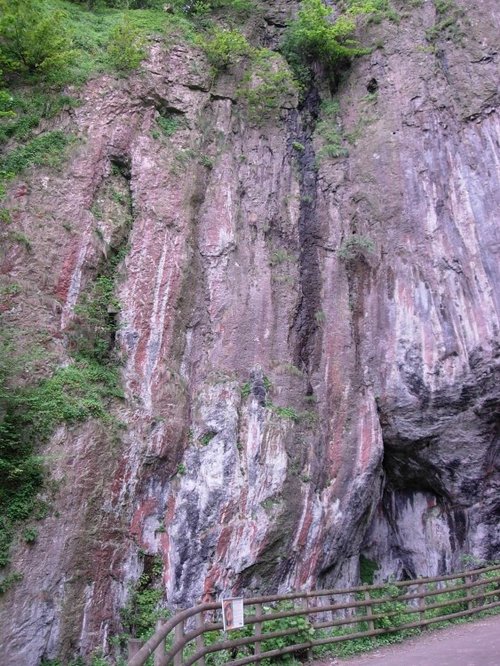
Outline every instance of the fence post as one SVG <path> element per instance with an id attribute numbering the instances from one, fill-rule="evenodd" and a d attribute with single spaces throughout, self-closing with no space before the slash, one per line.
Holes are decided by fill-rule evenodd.
<path id="1" fill-rule="evenodd" d="M 465 584 L 467 584 L 473 582 L 473 576 L 470 574 L 466 574 L 464 577 Z M 470 610 L 474 607 L 474 602 L 470 599 L 467 603 L 467 609 Z M 472 587 L 465 590 L 465 596 L 470 596 L 468 595 L 473 594 L 473 588 Z"/>
<path id="2" fill-rule="evenodd" d="M 253 632 L 255 636 L 262 636 L 262 625 L 260 619 L 262 616 L 262 605 L 258 602 L 255 606 L 255 612 L 256 620 L 254 624 L 254 632 Z M 254 655 L 261 655 L 261 642 L 254 642 Z"/>
<path id="3" fill-rule="evenodd" d="M 372 607 L 371 603 L 369 603 L 365 605 L 365 614 L 368 615 L 372 615 Z M 367 620 L 368 626 L 369 631 L 374 631 L 375 627 L 374 622 L 373 620 Z M 371 601 L 371 598 L 369 590 L 365 590 L 364 595 L 365 600 Z"/>
<path id="4" fill-rule="evenodd" d="M 174 632 L 174 645 L 182 641 L 184 637 L 184 621 L 180 621 L 175 627 Z M 182 666 L 183 662 L 183 649 L 180 649 L 174 657 L 174 666 Z"/>
<path id="5" fill-rule="evenodd" d="M 418 602 L 419 614 L 419 618 L 420 622 L 424 621 L 425 619 L 426 598 L 424 595 L 423 597 L 419 597 Z M 418 593 L 425 594 L 427 587 L 425 583 L 422 583 L 417 586 Z M 426 629 L 428 625 L 423 625 L 420 629 Z"/>
<path id="6" fill-rule="evenodd" d="M 307 609 L 311 608 L 310 607 L 310 600 L 309 596 L 306 596 L 304 601 L 301 605 Z M 309 662 L 313 660 L 313 652 L 311 647 L 307 648 L 307 661 L 310 661 Z M 309 622 L 309 618 L 313 618 L 308 613 L 306 616 L 307 621 Z M 313 628 L 314 626 L 312 619 L 311 619 L 310 623 Z"/>
<path id="7" fill-rule="evenodd" d="M 201 650 L 205 647 L 204 640 L 204 634 L 201 634 L 195 638 L 196 647 L 197 651 Z M 202 612 L 197 614 L 196 619 L 197 617 L 197 627 L 201 629 L 204 625 L 204 613 Z M 196 662 L 201 666 L 205 666 L 205 657 L 203 656 Z"/>
<path id="8" fill-rule="evenodd" d="M 128 658 L 129 660 L 133 657 L 135 656 L 142 646 L 142 640 L 134 638 L 129 638 L 128 643 Z"/>
<path id="9" fill-rule="evenodd" d="M 163 639 L 154 651 L 154 666 L 161 666 L 163 658 L 165 655 L 165 642 Z M 166 620 L 159 619 L 156 624 L 156 632 L 162 627 Z"/>

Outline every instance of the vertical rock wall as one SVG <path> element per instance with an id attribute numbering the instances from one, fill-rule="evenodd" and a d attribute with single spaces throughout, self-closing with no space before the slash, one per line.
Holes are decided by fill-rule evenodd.
<path id="1" fill-rule="evenodd" d="M 319 80 L 304 104 L 284 97 L 279 115 L 262 123 L 250 122 L 237 95 L 238 71 L 212 85 L 203 55 L 181 44 L 167 51 L 155 43 L 143 75 L 123 82 L 105 76 L 87 85 L 82 106 L 68 120 L 83 138 L 64 173 L 31 173 L 10 192 L 18 211 L 16 222 L 32 238 L 30 262 L 18 247 L 6 248 L 3 272 L 37 288 L 36 294 L 6 311 L 8 322 L 30 328 L 29 308 L 37 304 L 37 326 L 51 334 L 54 351 L 64 361 L 78 296 L 111 246 L 112 223 L 96 219 L 94 206 L 116 169 L 126 176 L 132 203 L 129 252 L 119 269 L 116 293 L 122 307 L 115 351 L 122 356 L 125 398 L 112 409 L 124 426 L 116 439 L 95 423 L 58 432 L 47 450 L 59 488 L 37 545 L 16 547 L 14 565 L 25 577 L 2 600 L 2 648 L 9 664 L 38 664 L 42 657 L 88 653 L 119 629 L 119 610 L 149 557 L 161 557 L 166 600 L 174 608 L 223 592 L 273 591 L 357 581 L 359 552 L 377 561 L 380 576 L 437 573 L 458 565 L 462 552 L 488 558 L 498 556 L 498 435 L 495 424 L 499 385 L 494 376 L 498 361 L 499 133 L 496 86 L 498 10 L 493 0 L 465 7 L 468 23 L 461 45 L 439 36 L 430 49 L 424 35 L 437 21 L 432 1 L 405 13 L 400 23 L 367 27 L 370 40 L 384 45 L 356 62 L 339 86 L 339 132 L 349 156 L 317 160 L 323 142 L 316 129 L 329 93 Z M 274 5 L 261 28 L 271 44 L 283 20 Z M 170 136 L 160 135 L 155 122 L 160 114 L 178 119 L 178 129 Z M 36 225 L 39 214 L 51 215 L 52 224 Z"/>

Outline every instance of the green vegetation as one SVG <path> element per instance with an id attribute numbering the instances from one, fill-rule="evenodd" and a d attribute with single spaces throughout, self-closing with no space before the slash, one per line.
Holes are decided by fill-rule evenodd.
<path id="1" fill-rule="evenodd" d="M 7 238 L 11 241 L 23 246 L 29 253 L 32 249 L 31 242 L 27 236 L 21 232 L 12 231 L 7 234 Z"/>
<path id="2" fill-rule="evenodd" d="M 163 618 L 169 618 L 170 612 L 160 607 L 160 603 L 163 597 L 163 592 L 160 585 L 163 566 L 161 558 L 155 557 L 138 580 L 130 589 L 128 603 L 120 612 L 122 623 L 126 634 L 146 641 L 154 633 L 157 620 Z"/>
<path id="3" fill-rule="evenodd" d="M 68 336 L 69 347 L 74 356 L 74 362 L 68 366 L 56 369 L 51 376 L 31 385 L 19 382 L 19 376 L 29 376 L 30 359 L 17 357 L 13 340 L 2 339 L 0 359 L 0 471 L 3 481 L 0 491 L 0 566 L 5 566 L 9 559 L 9 547 L 19 523 L 31 516 L 41 518 L 46 515 L 48 506 L 37 497 L 44 481 L 44 462 L 39 454 L 40 448 L 50 437 L 58 425 L 65 424 L 71 425 L 91 419 L 101 419 L 114 428 L 118 424 L 108 412 L 111 399 L 123 397 L 113 354 L 114 338 L 118 326 L 116 314 L 119 310 L 119 304 L 114 295 L 115 279 L 118 266 L 127 250 L 124 241 L 119 247 L 112 249 L 94 281 L 86 288 L 75 310 L 77 322 Z M 7 154 L 0 163 L 3 178 L 11 177 L 32 164 L 58 164 L 68 140 L 62 133 L 53 132 L 41 135 Z M 29 544 L 37 539 L 37 530 L 30 525 L 20 536 Z M 29 245 L 29 240 L 11 235 L 13 240 Z M 124 197 L 123 206 L 130 204 Z"/>
<path id="4" fill-rule="evenodd" d="M 179 11 L 191 16 L 205 16 L 211 12 L 219 10 L 223 10 L 231 12 L 237 15 L 246 15 L 256 6 L 252 0 L 173 0 L 173 6 Z"/>
<path id="5" fill-rule="evenodd" d="M 366 49 L 361 48 L 354 38 L 356 23 L 353 13 L 342 13 L 332 22 L 332 10 L 320 0 L 303 0 L 296 19 L 290 22 L 286 31 L 282 49 L 284 54 L 299 80 L 305 83 L 310 79 L 310 69 L 313 63 L 318 62 L 323 66 L 328 75 L 334 77 L 339 67 L 351 58 L 366 53 Z"/>
<path id="6" fill-rule="evenodd" d="M 118 70 L 126 72 L 137 68 L 146 55 L 144 37 L 140 29 L 133 25 L 128 17 L 124 17 L 124 19 L 111 30 L 107 51 L 109 59 L 113 66 Z"/>
<path id="7" fill-rule="evenodd" d="M 364 17 L 366 22 L 380 22 L 384 17 L 397 21 L 398 15 L 391 7 L 388 0 L 349 0 L 335 5 L 335 15 L 330 6 L 321 0 L 303 0 L 296 18 L 290 22 L 286 30 L 282 46 L 282 51 L 292 68 L 297 79 L 306 87 L 312 77 L 312 64 L 319 63 L 328 77 L 334 81 L 338 79 L 339 73 L 353 58 L 370 52 L 370 49 L 364 48 L 355 37 L 360 18 Z"/>
<path id="8" fill-rule="evenodd" d="M 120 303 L 115 295 L 115 284 L 118 267 L 128 252 L 128 246 L 125 239 L 118 247 L 111 248 L 108 257 L 101 267 L 95 280 L 91 282 L 83 293 L 75 309 L 76 318 L 75 323 L 69 335 L 70 348 L 77 357 L 81 357 L 105 365 L 112 363 L 116 361 L 112 354 L 115 336 L 119 326 L 117 316 L 120 310 Z M 128 201 L 121 201 L 123 205 Z M 95 211 L 100 215 L 100 211 Z"/>
<path id="9" fill-rule="evenodd" d="M 269 638 L 261 643 L 262 652 L 291 646 L 298 642 L 305 642 L 311 638 L 315 632 L 307 618 L 301 617 L 289 617 L 269 620 L 262 623 L 262 632 L 268 633 L 295 629 L 294 633 L 287 636 Z M 253 653 L 252 645 L 245 645 L 232 650 L 224 650 L 206 655 L 207 666 L 222 666 L 230 661 L 242 658 Z M 293 602 L 285 601 L 262 607 L 263 613 L 286 611 L 293 609 Z M 242 628 L 230 631 L 231 640 L 253 636 L 253 627 L 250 623 Z M 223 632 L 216 631 L 204 633 L 204 641 L 206 646 L 214 645 L 224 639 Z M 266 658 L 259 663 L 268 666 L 273 663 L 288 664 L 297 664 L 292 655 L 283 655 L 283 657 L 271 660 Z M 271 499 L 263 501 L 269 510 L 270 504 L 280 501 Z"/>
<path id="10" fill-rule="evenodd" d="M 130 585 L 127 604 L 120 611 L 121 620 L 124 632 L 110 638 L 110 643 L 122 651 L 126 646 L 128 638 L 132 636 L 141 640 L 145 641 L 152 636 L 156 628 L 156 624 L 159 619 L 168 619 L 171 615 L 170 611 L 162 606 L 163 592 L 161 585 L 161 580 L 163 565 L 161 558 L 143 554 L 144 558 L 144 572 L 135 583 Z M 111 662 L 117 666 L 125 666 L 126 660 L 119 656 L 116 660 L 104 657 L 98 649 L 91 657 L 90 666 L 110 666 Z M 41 666 L 85 666 L 88 662 L 78 658 L 63 664 L 58 660 L 45 660 L 41 662 Z M 152 666 L 152 657 L 146 661 L 147 666 Z M 167 639 L 167 648 L 171 646 L 171 642 Z"/>
<path id="11" fill-rule="evenodd" d="M 452 42 L 456 44 L 461 44 L 465 36 L 465 33 L 462 24 L 465 12 L 462 8 L 458 6 L 454 0 L 435 0 L 434 4 L 436 8 L 436 23 L 426 31 L 425 36 L 428 42 L 433 45 L 440 39 L 444 39 Z"/>
<path id="12" fill-rule="evenodd" d="M 407 605 L 400 596 L 401 589 L 390 583 L 379 590 L 370 590 L 370 596 L 373 601 L 371 610 L 375 614 L 383 614 L 385 616 L 373 621 L 375 629 L 396 629 L 400 626 L 418 620 L 418 615 L 414 612 L 409 614 Z M 341 658 L 372 650 L 382 646 L 400 642 L 413 635 L 420 633 L 420 629 L 402 629 L 385 635 L 350 640 L 332 645 L 320 646 L 313 649 L 315 656 L 320 657 L 328 655 Z M 468 594 L 468 590 L 447 591 L 445 587 L 441 594 L 427 598 L 428 605 L 450 601 L 449 605 L 440 608 L 421 611 L 426 619 L 430 619 L 448 614 L 465 610 L 467 606 L 464 597 Z M 353 628 L 343 627 L 316 632 L 316 637 L 339 636 L 346 636 L 355 631 L 368 631 L 368 624 L 363 619 L 363 611 L 359 609 L 359 613 L 354 619 Z M 499 609 L 492 609 L 470 617 L 458 618 L 447 620 L 427 626 L 429 630 L 445 627 L 451 624 L 467 622 L 499 612 Z M 375 562 L 362 557 L 360 561 L 360 569 L 367 579 L 371 578 L 377 567 Z M 481 588 L 484 592 L 498 590 L 497 583 Z M 498 571 L 481 575 L 484 580 L 499 574 Z M 377 599 L 392 597 L 389 601 L 377 603 Z M 436 584 L 428 584 L 428 590 L 437 589 Z M 460 583 L 456 580 L 455 585 Z"/>
<path id="13" fill-rule="evenodd" d="M 300 415 L 294 408 L 290 407 L 282 407 L 271 404 L 269 404 L 270 409 L 279 417 L 281 418 L 290 420 L 296 423 L 300 420 Z"/>
<path id="14" fill-rule="evenodd" d="M 86 666 L 86 664 L 81 657 L 79 657 L 63 664 L 59 659 L 51 660 L 47 660 L 43 659 L 40 663 L 40 666 Z M 110 666 L 110 662 L 106 658 L 102 656 L 102 652 L 99 650 L 98 652 L 90 656 L 90 662 L 86 662 L 91 666 Z M 126 662 L 120 658 L 116 661 L 116 666 L 126 666 Z"/>
<path id="15" fill-rule="evenodd" d="M 320 114 L 321 120 L 317 123 L 316 130 L 316 135 L 320 142 L 321 146 L 317 152 L 316 159 L 319 165 L 325 159 L 331 159 L 341 157 L 348 156 L 348 152 L 343 145 L 343 138 L 340 127 L 339 116 L 340 109 L 337 101 L 325 101 L 321 103 Z"/>
<path id="16" fill-rule="evenodd" d="M 323 310 L 319 310 L 314 313 L 314 318 L 316 323 L 319 325 L 323 324 L 326 320 L 326 316 Z"/>
<path id="17" fill-rule="evenodd" d="M 37 90 L 31 91 L 29 95 L 18 92 L 6 93 L 8 97 L 3 108 L 8 110 L 0 124 L 0 146 L 12 138 L 18 141 L 25 142 L 33 138 L 35 131 L 43 119 L 49 119 L 55 117 L 64 110 L 77 106 L 78 102 L 74 98 L 54 92 L 49 87 L 41 86 Z M 0 99 L 0 109 L 3 107 Z"/>
<path id="18" fill-rule="evenodd" d="M 0 120 L 7 118 L 11 118 L 15 116 L 15 114 L 12 109 L 12 95 L 0 85 Z M 2 80 L 3 73 L 0 69 L 0 83 Z"/>
<path id="19" fill-rule="evenodd" d="M 363 584 L 370 585 L 374 585 L 374 576 L 379 567 L 376 561 L 371 560 L 363 555 L 360 555 L 359 563 L 360 573 L 360 579 Z"/>
<path id="20" fill-rule="evenodd" d="M 435 0 L 436 18 L 436 23 L 426 31 L 426 38 L 429 43 L 434 44 L 440 39 L 451 41 L 454 43 L 459 44 L 464 40 L 465 34 L 464 30 L 461 24 L 466 12 L 456 4 L 454 0 Z"/>
<path id="21" fill-rule="evenodd" d="M 20 581 L 24 577 L 18 572 L 13 572 L 0 580 L 0 596 L 9 590 L 15 583 Z"/>
<path id="22" fill-rule="evenodd" d="M 131 9 L 98 7 L 93 11 L 88 11 L 79 5 L 57 0 L 51 0 L 64 6 L 67 18 L 68 27 L 72 35 L 73 47 L 77 52 L 77 56 L 60 82 L 83 83 L 92 75 L 115 69 L 125 71 L 137 67 L 146 52 L 147 36 L 153 34 L 168 37 L 176 34 L 189 41 L 194 39 L 195 32 L 190 21 L 180 14 L 171 14 L 164 12 L 161 8 L 139 9 Z M 120 42 L 125 47 L 125 58 L 119 51 Z M 126 43 L 127 36 L 132 36 L 132 41 L 130 45 Z"/>
<path id="23" fill-rule="evenodd" d="M 217 434 L 215 431 L 209 431 L 204 434 L 204 435 L 200 437 L 200 444 L 203 446 L 207 446 Z"/>
<path id="24" fill-rule="evenodd" d="M 35 528 L 29 527 L 24 530 L 22 534 L 22 537 L 26 543 L 31 544 L 35 543 L 38 537 L 38 530 Z"/>
<path id="25" fill-rule="evenodd" d="M 53 73 L 66 68 L 75 54 L 71 47 L 71 42 L 64 12 L 50 7 L 40 0 L 0 0 L 0 64 L 5 70 L 31 74 L 38 73 L 48 77 Z"/>
<path id="26" fill-rule="evenodd" d="M 270 651 L 276 649 L 281 649 L 296 643 L 308 642 L 316 632 L 306 617 L 297 616 L 270 620 L 262 623 L 262 631 L 265 633 L 284 631 L 288 629 L 296 629 L 295 633 L 285 636 L 274 638 L 270 638 L 262 643 L 262 651 Z M 273 612 L 279 612 L 293 609 L 293 603 L 284 601 L 279 603 L 273 608 Z M 279 660 L 282 663 L 289 663 L 294 659 L 290 656 L 285 656 Z M 263 613 L 272 609 L 263 607 Z M 269 664 L 271 660 L 264 660 Z"/>
<path id="27" fill-rule="evenodd" d="M 295 263 L 296 259 L 294 255 L 290 253 L 287 250 L 279 249 L 272 253 L 271 257 L 269 261 L 270 266 L 274 267 L 281 264 L 286 263 Z"/>
<path id="28" fill-rule="evenodd" d="M 83 83 L 93 74 L 114 69 L 125 71 L 136 68 L 146 53 L 146 38 L 153 33 L 168 36 L 176 34 L 188 40 L 193 40 L 196 32 L 192 23 L 180 8 L 178 12 L 170 13 L 163 11 L 165 3 L 158 0 L 148 0 L 105 2 L 70 2 L 66 0 L 0 0 L 0 67 L 6 75 L 20 74 L 32 84 L 46 80 L 56 84 Z M 0 119 L 5 111 L 3 107 L 8 101 L 0 93 Z"/>
<path id="29" fill-rule="evenodd" d="M 157 119 L 157 124 L 161 130 L 164 135 L 168 137 L 172 136 L 177 130 L 180 126 L 181 122 L 174 114 L 167 115 L 161 116 Z"/>
<path id="30" fill-rule="evenodd" d="M 255 50 L 250 69 L 244 77 L 243 82 L 238 91 L 239 100 L 245 103 L 250 120 L 264 122 L 270 119 L 275 119 L 286 102 L 290 103 L 298 95 L 299 87 L 287 63 L 277 54 L 267 49 Z"/>
<path id="31" fill-rule="evenodd" d="M 20 368 L 15 365 L 11 345 L 3 341 L 0 357 L 0 473 L 2 480 L 0 491 L 0 568 L 9 562 L 9 547 L 13 537 L 15 525 L 33 514 L 43 517 L 47 511 L 42 502 L 36 498 L 43 481 L 43 462 L 37 453 L 40 445 L 47 440 L 57 426 L 64 423 L 72 424 L 92 418 L 99 418 L 109 422 L 107 405 L 111 398 L 122 395 L 118 388 L 118 379 L 116 371 L 85 360 L 80 360 L 69 366 L 59 369 L 50 377 L 33 386 L 12 386 L 13 379 L 19 374 Z M 34 533 L 28 531 L 28 537 Z"/>
<path id="32" fill-rule="evenodd" d="M 116 253 L 111 262 L 107 265 L 105 274 L 98 276 L 82 296 L 81 301 L 75 309 L 77 319 L 70 337 L 72 347 L 79 356 L 93 360 L 98 363 L 108 363 L 113 345 L 114 336 L 118 329 L 117 315 L 121 305 L 114 295 L 115 284 L 112 272 L 121 260 L 123 253 Z"/>
<path id="33" fill-rule="evenodd" d="M 354 234 L 345 240 L 344 240 L 337 252 L 339 258 L 345 261 L 349 261 L 365 255 L 373 253 L 375 251 L 375 247 L 373 241 L 367 237 L 362 235 Z"/>
<path id="34" fill-rule="evenodd" d="M 106 367 L 117 363 L 118 359 L 114 353 L 115 336 L 119 329 L 118 315 L 122 307 L 115 294 L 116 281 L 120 265 L 128 252 L 128 234 L 131 223 L 131 202 L 128 190 L 123 192 L 108 184 L 103 194 L 109 202 L 113 202 L 113 219 L 113 224 L 119 228 L 120 238 L 115 241 L 107 251 L 107 257 L 102 260 L 95 277 L 84 289 L 75 308 L 75 319 L 68 334 L 68 347 L 76 358 L 83 358 Z M 104 213 L 96 201 L 91 209 L 96 219 L 101 219 Z"/>
<path id="35" fill-rule="evenodd" d="M 208 59 L 211 65 L 218 71 L 225 70 L 239 62 L 241 58 L 251 55 L 252 50 L 247 40 L 243 34 L 237 30 L 232 30 L 216 28 L 213 32 L 212 36 L 204 43 L 204 48 Z"/>
<path id="36" fill-rule="evenodd" d="M 55 167 L 59 166 L 62 162 L 65 150 L 70 142 L 70 137 L 59 131 L 48 132 L 32 139 L 27 143 L 7 153 L 4 157 L 0 158 L 0 183 L 4 182 L 18 175 L 31 166 L 46 166 Z"/>

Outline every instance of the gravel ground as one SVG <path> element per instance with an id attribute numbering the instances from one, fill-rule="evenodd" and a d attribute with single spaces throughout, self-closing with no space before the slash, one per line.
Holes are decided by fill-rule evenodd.
<path id="1" fill-rule="evenodd" d="M 500 616 L 495 616 L 469 624 L 456 625 L 450 628 L 429 632 L 408 640 L 403 643 L 377 649 L 372 652 L 347 659 L 331 659 L 313 662 L 313 666 L 329 666 L 335 664 L 339 666 L 500 666 Z"/>

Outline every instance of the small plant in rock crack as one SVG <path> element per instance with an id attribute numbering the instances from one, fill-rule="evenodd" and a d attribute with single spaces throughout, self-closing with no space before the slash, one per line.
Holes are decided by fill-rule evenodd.
<path id="1" fill-rule="evenodd" d="M 167 137 L 170 137 L 180 128 L 181 122 L 174 114 L 170 114 L 168 115 L 161 115 L 156 121 L 163 134 Z"/>
<path id="2" fill-rule="evenodd" d="M 270 404 L 271 409 L 278 417 L 290 420 L 296 423 L 300 420 L 300 416 L 293 407 L 282 407 Z"/>
<path id="3" fill-rule="evenodd" d="M 200 444 L 203 446 L 207 446 L 217 434 L 215 431 L 209 431 L 205 433 L 204 433 L 200 439 Z"/>
<path id="4" fill-rule="evenodd" d="M 136 583 L 129 588 L 129 597 L 127 605 L 120 612 L 122 623 L 127 634 L 146 641 L 154 632 L 157 620 L 171 616 L 168 610 L 160 606 L 163 598 L 163 591 L 161 585 L 161 578 L 163 567 L 160 557 L 145 556 L 144 572 L 139 578 Z"/>
<path id="5" fill-rule="evenodd" d="M 251 393 L 251 386 L 250 382 L 246 382 L 240 386 L 240 393 L 241 395 L 244 399 L 248 397 Z"/>
<path id="6" fill-rule="evenodd" d="M 251 67 L 243 79 L 242 84 L 238 90 L 238 97 L 240 101 L 244 102 L 249 120 L 254 123 L 259 124 L 279 117 L 282 108 L 294 106 L 299 91 L 299 87 L 293 76 L 291 71 L 287 64 L 281 56 L 267 49 L 260 49 L 254 54 Z M 299 143 L 295 142 L 294 148 L 300 150 Z"/>
<path id="7" fill-rule="evenodd" d="M 11 224 L 12 220 L 11 213 L 8 209 L 4 207 L 0 207 L 0 223 L 7 225 Z"/>
<path id="8" fill-rule="evenodd" d="M 273 252 L 269 261 L 270 266 L 273 267 L 286 262 L 292 263 L 296 261 L 295 256 L 287 251 L 282 249 L 280 249 Z"/>
<path id="9" fill-rule="evenodd" d="M 456 44 L 461 44 L 465 37 L 465 32 L 463 27 L 465 11 L 452 0 L 435 0 L 436 16 L 436 24 L 426 31 L 426 39 L 429 43 L 434 44 L 440 39 L 451 41 Z"/>
<path id="10" fill-rule="evenodd" d="M 32 244 L 28 237 L 24 234 L 20 232 L 15 231 L 8 234 L 8 238 L 12 241 L 21 245 L 30 253 L 32 249 Z"/>
<path id="11" fill-rule="evenodd" d="M 345 240 L 344 240 L 337 252 L 340 259 L 344 261 L 349 261 L 357 258 L 358 257 L 373 253 L 375 251 L 375 247 L 373 241 L 367 237 L 362 235 L 354 234 Z"/>
<path id="12" fill-rule="evenodd" d="M 319 165 L 325 159 L 330 159 L 348 156 L 348 151 L 343 145 L 343 137 L 340 124 L 340 108 L 337 101 L 333 100 L 331 101 L 326 101 L 321 104 L 320 113 L 321 120 L 317 124 L 315 133 L 321 144 L 321 148 L 317 151 L 316 160 Z"/>
<path id="13" fill-rule="evenodd" d="M 315 312 L 314 317 L 315 320 L 318 325 L 320 325 L 326 322 L 326 316 L 324 312 L 325 311 L 319 310 Z"/>
<path id="14" fill-rule="evenodd" d="M 214 158 L 208 155 L 204 154 L 200 154 L 198 158 L 198 163 L 208 169 L 213 169 L 214 165 Z"/>
<path id="15" fill-rule="evenodd" d="M 22 535 L 24 540 L 27 544 L 34 544 L 36 541 L 38 537 L 38 530 L 34 528 L 27 528 L 23 531 Z"/>
<path id="16" fill-rule="evenodd" d="M 0 596 L 2 595 L 23 578 L 22 574 L 18 572 L 13 572 L 0 580 Z"/>
<path id="17" fill-rule="evenodd" d="M 177 475 L 182 476 L 186 474 L 187 470 L 186 465 L 183 463 L 179 463 L 176 471 Z"/>

